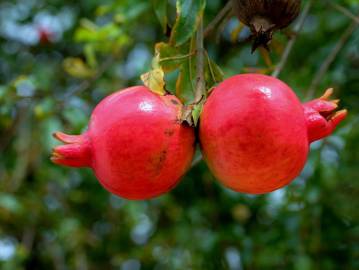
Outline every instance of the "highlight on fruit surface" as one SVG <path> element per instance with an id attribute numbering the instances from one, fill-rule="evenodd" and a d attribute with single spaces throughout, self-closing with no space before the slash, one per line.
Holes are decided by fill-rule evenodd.
<path id="1" fill-rule="evenodd" d="M 180 119 L 182 108 L 180 101 L 173 95 L 166 95 L 162 96 L 154 93 L 144 86 L 137 86 L 116 92 L 102 100 L 93 111 L 87 131 L 81 135 L 69 135 L 59 132 L 55 133 L 54 137 L 65 144 L 54 148 L 51 160 L 56 164 L 74 167 L 91 167 L 100 183 L 109 191 L 119 196 L 129 199 L 148 199 L 162 194 L 173 188 L 179 181 L 181 177 L 190 166 L 194 152 L 195 137 L 193 128 L 180 123 Z"/>
<path id="2" fill-rule="evenodd" d="M 200 120 L 199 137 L 202 152 L 205 160 L 216 178 L 226 186 L 236 191 L 253 194 L 261 194 L 270 192 L 285 186 L 294 180 L 302 170 L 306 162 L 310 143 L 330 135 L 347 114 L 346 110 L 336 111 L 338 107 L 338 100 L 330 100 L 332 89 L 327 90 L 323 96 L 302 105 L 293 91 L 283 82 L 273 77 L 257 74 L 243 74 L 229 78 L 216 87 L 206 101 Z"/>
<path id="3" fill-rule="evenodd" d="M 268 45 L 272 38 L 274 31 L 286 28 L 292 22 L 296 19 L 300 12 L 301 0 L 232 0 L 234 10 L 239 20 L 250 28 L 252 33 L 252 37 L 254 40 L 252 48 L 253 53 L 260 45 L 268 50 L 269 50 Z"/>

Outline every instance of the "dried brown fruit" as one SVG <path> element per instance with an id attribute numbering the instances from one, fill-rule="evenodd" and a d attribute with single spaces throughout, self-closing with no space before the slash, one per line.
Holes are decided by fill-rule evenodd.
<path id="1" fill-rule="evenodd" d="M 272 38 L 274 31 L 286 28 L 290 23 L 296 19 L 300 12 L 301 0 L 232 0 L 235 13 L 241 22 L 250 27 L 254 41 L 252 48 L 252 52 L 260 46 L 261 46 L 269 50 L 268 45 Z"/>

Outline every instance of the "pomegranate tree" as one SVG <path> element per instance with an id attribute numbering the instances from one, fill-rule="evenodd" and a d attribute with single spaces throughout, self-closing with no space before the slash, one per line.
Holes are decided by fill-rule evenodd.
<path id="1" fill-rule="evenodd" d="M 289 184 L 302 170 L 306 162 L 310 143 L 325 137 L 332 133 L 335 128 L 346 116 L 346 110 L 336 111 L 338 100 L 328 100 L 333 90 L 328 90 L 321 98 L 302 104 L 292 90 L 283 82 L 273 77 L 256 74 L 245 74 L 232 77 L 226 80 L 213 90 L 206 102 L 200 120 L 199 135 L 202 151 L 209 167 L 215 176 L 226 186 L 236 191 L 254 194 L 258 194 L 270 192 Z"/>
<path id="2" fill-rule="evenodd" d="M 88 167 L 92 168 L 100 182 L 107 190 L 119 196 L 130 199 L 145 199 L 154 197 L 164 193 L 174 187 L 190 165 L 193 157 L 195 137 L 193 128 L 180 122 L 182 105 L 176 97 L 171 95 L 159 96 L 143 86 L 136 86 L 117 92 L 103 99 L 93 111 L 87 131 L 81 135 L 67 135 L 58 131 L 54 136 L 65 144 L 55 148 L 51 159 L 54 163 L 74 167 Z"/>
<path id="3" fill-rule="evenodd" d="M 195 150 L 195 126 L 199 123 L 198 137 L 203 155 L 214 175 L 226 186 L 236 191 L 254 194 L 271 192 L 288 184 L 299 175 L 306 162 L 310 143 L 330 135 L 347 114 L 346 110 L 336 111 L 339 100 L 329 100 L 333 90 L 328 90 L 323 96 L 302 105 L 294 92 L 284 83 L 273 77 L 257 74 L 243 74 L 224 80 L 222 70 L 205 54 L 204 37 L 212 27 L 204 31 L 203 20 L 205 1 L 176 1 L 177 17 L 172 27 L 168 43 L 162 42 L 156 44 L 150 70 L 140 77 L 146 86 L 133 87 L 115 93 L 104 99 L 94 110 L 87 130 L 84 134 L 75 136 L 57 132 L 54 137 L 66 144 L 54 148 L 52 161 L 58 164 L 76 167 L 91 167 L 102 185 L 112 193 L 128 199 L 145 199 L 155 197 L 168 191 L 177 184 L 180 178 L 190 166 Z M 300 13 L 301 0 L 254 1 L 233 0 L 225 6 L 233 9 L 241 22 L 250 27 L 254 41 L 253 50 L 260 46 L 267 48 L 274 31 L 286 28 Z M 166 75 L 178 74 L 173 95 L 166 95 Z M 207 99 L 208 91 L 220 81 L 224 81 L 216 86 Z M 164 30 L 169 30 L 165 19 Z M 187 105 L 182 106 L 181 100 Z"/>

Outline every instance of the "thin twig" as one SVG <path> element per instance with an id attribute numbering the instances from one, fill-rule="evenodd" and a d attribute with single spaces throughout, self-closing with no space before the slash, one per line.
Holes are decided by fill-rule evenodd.
<path id="1" fill-rule="evenodd" d="M 17 114 L 13 120 L 11 126 L 3 131 L 1 134 L 0 141 L 0 153 L 1 153 L 6 150 L 9 145 L 12 141 L 14 137 L 14 136 L 18 130 L 18 127 L 29 112 L 29 106 L 24 106 L 22 105 L 23 101 L 24 100 L 22 100 L 15 105 L 20 107 L 18 108 L 17 109 Z"/>
<path id="2" fill-rule="evenodd" d="M 210 58 L 207 51 L 205 51 L 206 56 L 209 68 L 211 75 L 212 78 L 215 83 L 218 83 L 214 74 L 213 68 L 211 62 Z"/>
<path id="3" fill-rule="evenodd" d="M 334 8 L 342 13 L 346 16 L 355 21 L 358 23 L 359 23 L 359 17 L 355 15 L 349 10 L 346 8 L 342 6 L 337 4 L 330 1 L 329 4 Z"/>
<path id="4" fill-rule="evenodd" d="M 191 85 L 192 89 L 191 87 L 192 92 L 194 92 L 194 87 L 195 89 L 193 81 L 192 66 L 192 57 L 190 57 L 188 63 L 189 74 Z M 190 47 L 189 45 L 190 49 L 189 47 L 190 52 L 193 52 L 193 48 L 195 45 L 194 46 L 195 40 L 194 36 L 193 36 L 190 41 Z"/>
<path id="5" fill-rule="evenodd" d="M 227 15 L 227 13 L 231 11 L 232 7 L 232 2 L 230 1 L 228 1 L 226 5 L 223 8 L 217 15 L 208 25 L 205 29 L 204 32 L 204 37 L 208 36 L 216 27 Z"/>
<path id="6" fill-rule="evenodd" d="M 195 95 L 194 99 L 195 103 L 201 101 L 205 93 L 206 88 L 204 74 L 204 57 L 203 28 L 203 20 L 201 17 L 198 27 L 196 39 L 196 84 Z"/>
<path id="7" fill-rule="evenodd" d="M 180 60 L 188 58 L 194 55 L 195 54 L 194 52 L 190 52 L 190 53 L 183 55 L 175 56 L 171 57 L 167 57 L 159 59 L 160 64 L 162 62 L 168 61 L 179 60 Z"/>
<path id="8" fill-rule="evenodd" d="M 220 41 L 221 35 L 222 35 L 227 24 L 230 19 L 233 15 L 232 12 L 228 12 L 227 14 L 222 21 L 218 24 L 217 29 L 216 37 L 215 39 L 217 43 Z"/>
<path id="9" fill-rule="evenodd" d="M 204 60 L 205 54 L 204 45 L 203 38 L 204 40 L 203 29 L 203 21 L 201 17 L 198 27 L 196 38 L 196 87 L 195 92 L 194 103 L 198 103 L 202 101 L 204 94 L 205 96 L 206 87 L 204 75 Z M 191 167 L 192 167 L 198 164 L 202 159 L 202 155 L 199 155 L 193 162 Z"/>
<path id="10" fill-rule="evenodd" d="M 312 4 L 312 0 L 309 0 L 306 5 L 304 9 L 298 22 L 294 28 L 295 35 L 289 40 L 281 58 L 280 62 L 277 65 L 275 69 L 272 74 L 273 77 L 278 77 L 283 69 L 293 48 L 295 42 L 299 34 L 299 33 L 303 26 L 306 18 L 309 12 L 310 8 Z"/>
<path id="11" fill-rule="evenodd" d="M 309 99 L 313 98 L 316 89 L 320 82 L 332 63 L 333 63 L 337 56 L 341 50 L 345 45 L 353 33 L 357 28 L 358 23 L 357 21 L 353 21 L 344 32 L 333 49 L 322 64 L 313 79 L 307 92 L 306 99 Z"/>
<path id="12" fill-rule="evenodd" d="M 22 119 L 21 118 L 17 129 L 18 139 L 18 143 L 15 148 L 16 148 L 17 159 L 11 177 L 11 181 L 8 182 L 9 186 L 8 185 L 9 191 L 13 192 L 17 191 L 23 181 L 27 175 L 29 166 L 31 161 L 31 152 L 33 144 L 32 136 L 33 127 L 32 116 L 31 112 L 34 106 L 34 102 L 30 100 L 26 100 L 23 105 L 25 109 L 28 113 L 24 115 Z"/>
<path id="13" fill-rule="evenodd" d="M 36 232 L 34 223 L 30 225 L 25 227 L 22 237 L 22 241 L 21 241 L 23 246 L 27 249 L 27 252 L 31 253 L 33 246 L 35 238 Z"/>
<path id="14" fill-rule="evenodd" d="M 196 51 L 195 49 L 196 57 L 196 77 L 193 102 L 189 105 L 184 107 L 182 111 L 181 120 L 187 122 L 191 126 L 197 125 L 194 121 L 193 115 L 193 111 L 196 105 L 201 105 L 204 100 L 206 93 L 206 85 L 204 71 L 205 71 L 204 64 L 204 57 L 205 52 L 204 47 L 203 24 L 203 13 L 199 21 L 199 22 L 196 34 Z M 198 119 L 194 120 L 197 121 Z M 192 41 L 191 44 L 192 46 Z M 190 68 L 191 71 L 191 67 Z"/>

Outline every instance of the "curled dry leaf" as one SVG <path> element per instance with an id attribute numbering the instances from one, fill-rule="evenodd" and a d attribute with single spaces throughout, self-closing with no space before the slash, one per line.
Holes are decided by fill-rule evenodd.
<path id="1" fill-rule="evenodd" d="M 148 87 L 151 91 L 160 95 L 164 95 L 166 93 L 165 88 L 164 73 L 162 69 L 163 68 L 158 67 L 142 75 L 141 76 L 141 80 L 143 81 L 144 85 Z"/>

